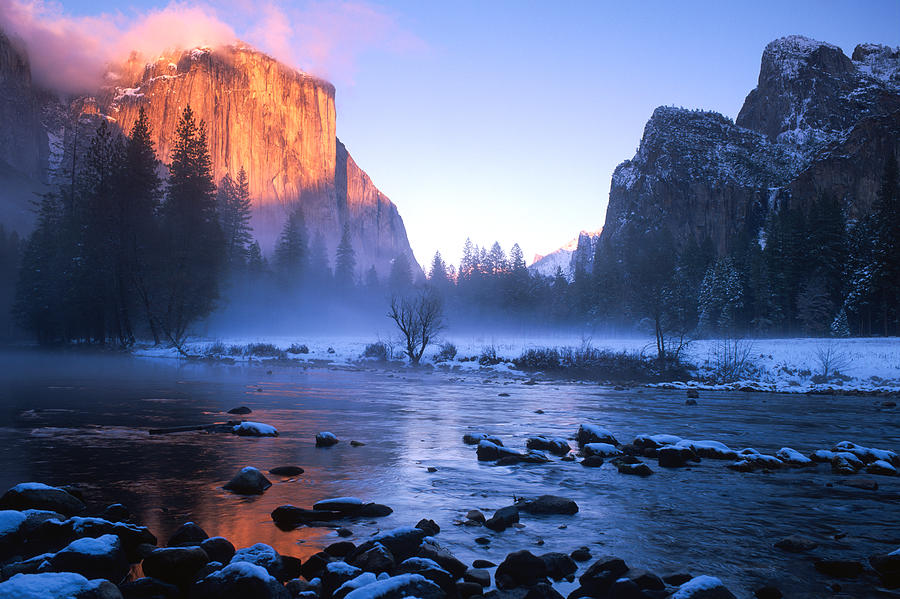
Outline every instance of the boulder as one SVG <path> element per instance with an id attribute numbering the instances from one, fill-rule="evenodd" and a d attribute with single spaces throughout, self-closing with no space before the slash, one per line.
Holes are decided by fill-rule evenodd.
<path id="1" fill-rule="evenodd" d="M 234 564 L 241 562 L 249 563 L 264 568 L 268 574 L 283 582 L 292 577 L 286 570 L 284 561 L 282 557 L 275 549 L 268 545 L 263 543 L 257 543 L 249 547 L 243 548 L 236 551 L 229 563 Z"/>
<path id="2" fill-rule="evenodd" d="M 224 537 L 217 536 L 205 539 L 199 545 L 207 554 L 210 560 L 226 564 L 230 562 L 236 551 L 234 545 Z"/>
<path id="3" fill-rule="evenodd" d="M 492 517 L 485 522 L 484 526 L 496 532 L 501 532 L 515 523 L 519 522 L 519 509 L 515 506 L 507 506 L 497 510 Z"/>
<path id="4" fill-rule="evenodd" d="M 651 475 L 653 472 L 650 467 L 643 463 L 627 463 L 623 462 L 617 464 L 618 472 L 622 474 L 635 475 L 642 476 L 642 477 Z"/>
<path id="5" fill-rule="evenodd" d="M 179 527 L 173 534 L 168 541 L 167 546 L 171 547 L 182 546 L 194 546 L 199 545 L 208 538 L 208 534 L 198 525 L 193 522 L 187 522 Z"/>
<path id="6" fill-rule="evenodd" d="M 253 467 L 245 467 L 226 484 L 223 488 L 237 494 L 246 495 L 262 494 L 267 489 L 271 486 L 271 482 L 257 469 Z"/>
<path id="7" fill-rule="evenodd" d="M 381 543 L 376 542 L 369 549 L 358 555 L 353 559 L 353 564 L 364 571 L 379 574 L 383 572 L 391 572 L 394 568 L 396 563 L 394 557 L 390 551 Z"/>
<path id="8" fill-rule="evenodd" d="M 324 565 L 320 572 L 322 581 L 323 592 L 327 595 L 332 593 L 347 582 L 354 579 L 364 573 L 362 569 L 347 563 L 339 561 L 333 561 Z M 309 580 L 313 579 L 307 572 L 307 568 L 305 564 L 303 574 Z"/>
<path id="9" fill-rule="evenodd" d="M 640 591 L 661 591 L 665 589 L 665 582 L 657 575 L 644 569 L 636 568 L 631 568 L 625 575 L 626 578 L 634 582 Z"/>
<path id="10" fill-rule="evenodd" d="M 6 491 L 0 499 L 0 509 L 9 510 L 43 510 L 56 512 L 68 516 L 74 516 L 84 511 L 85 505 L 81 500 L 65 490 L 40 483 L 31 482 L 18 484 Z"/>
<path id="11" fill-rule="evenodd" d="M 892 553 L 884 555 L 882 554 L 874 555 L 869 558 L 869 562 L 880 578 L 882 585 L 889 589 L 895 589 L 900 588 L 900 548 Z"/>
<path id="12" fill-rule="evenodd" d="M 369 550 L 375 543 L 379 543 L 388 549 L 395 560 L 399 562 L 407 559 L 416 555 L 426 535 L 424 531 L 418 528 L 410 527 L 400 527 L 377 535 L 373 537 L 368 541 L 359 546 L 354 553 L 353 557 L 364 552 Z"/>
<path id="13" fill-rule="evenodd" d="M 486 440 L 483 440 L 478 443 L 476 453 L 478 461 L 494 461 L 509 457 L 515 458 L 517 460 L 522 457 L 521 453 Z"/>
<path id="14" fill-rule="evenodd" d="M 711 576 L 702 575 L 693 578 L 681 585 L 678 589 L 671 597 L 671 599 L 736 599 L 735 595 L 728 590 L 719 579 Z"/>
<path id="15" fill-rule="evenodd" d="M 35 599 L 54 598 L 77 599 L 122 599 L 122 595 L 116 586 L 109 581 L 100 579 L 90 580 L 79 574 L 70 572 L 49 572 L 36 574 L 18 574 L 4 582 L 0 582 L 0 597 L 15 599 Z"/>
<path id="16" fill-rule="evenodd" d="M 420 574 L 443 589 L 447 594 L 452 594 L 455 586 L 454 582 L 456 578 L 434 561 L 430 559 L 418 557 L 414 557 L 406 560 L 397 566 L 395 574 Z"/>
<path id="17" fill-rule="evenodd" d="M 366 503 L 357 515 L 361 517 L 384 517 L 393 513 L 393 509 L 383 504 L 373 503 Z"/>
<path id="18" fill-rule="evenodd" d="M 560 437 L 541 436 L 532 437 L 527 439 L 526 444 L 526 448 L 531 449 L 548 451 L 554 455 L 561 456 L 568 454 L 571 449 L 567 440 Z"/>
<path id="19" fill-rule="evenodd" d="M 798 535 L 791 535 L 776 542 L 774 546 L 779 549 L 792 553 L 801 553 L 813 550 L 818 547 L 818 543 L 812 539 Z"/>
<path id="20" fill-rule="evenodd" d="M 346 517 L 339 512 L 320 510 L 313 510 L 297 507 L 290 505 L 284 505 L 278 507 L 272 511 L 271 516 L 276 525 L 280 528 L 287 530 L 295 528 L 305 523 L 327 522 Z"/>
<path id="21" fill-rule="evenodd" d="M 833 559 L 819 559 L 814 562 L 814 566 L 817 571 L 829 577 L 846 579 L 858 577 L 863 571 L 863 564 L 855 560 Z"/>
<path id="22" fill-rule="evenodd" d="M 519 511 L 534 515 L 571 515 L 577 513 L 579 508 L 575 501 L 569 498 L 559 496 L 547 495 L 543 495 L 533 499 L 524 499 L 517 501 L 515 506 Z"/>
<path id="23" fill-rule="evenodd" d="M 876 460 L 866 466 L 865 470 L 867 474 L 889 476 L 898 476 L 898 470 L 893 465 L 886 461 L 882 460 Z"/>
<path id="24" fill-rule="evenodd" d="M 491 586 L 491 576 L 489 571 L 485 569 L 469 569 L 465 574 L 463 578 L 464 582 L 473 582 L 478 584 L 482 587 L 487 587 Z"/>
<path id="25" fill-rule="evenodd" d="M 570 576 L 575 573 L 577 569 L 577 565 L 573 559 L 568 555 L 558 552 L 550 552 L 540 556 L 545 565 L 547 575 L 554 580 L 558 581 Z"/>
<path id="26" fill-rule="evenodd" d="M 415 597 L 419 599 L 444 599 L 446 594 L 439 586 L 419 574 L 403 574 L 396 576 L 390 577 L 365 586 L 346 594 L 345 599 L 401 599 L 405 597 Z"/>
<path id="27" fill-rule="evenodd" d="M 590 560 L 592 556 L 591 552 L 587 546 L 583 546 L 575 550 L 570 553 L 570 557 L 576 562 L 584 562 Z"/>
<path id="28" fill-rule="evenodd" d="M 129 571 L 130 565 L 117 536 L 109 534 L 94 538 L 83 538 L 75 540 L 63 549 L 49 558 L 50 571 L 63 572 L 75 572 L 89 579 L 106 579 L 116 583 L 120 582 Z"/>
<path id="29" fill-rule="evenodd" d="M 608 592 L 614 582 L 625 574 L 629 569 L 623 560 L 619 558 L 611 556 L 607 556 L 599 559 L 589 566 L 583 574 L 578 579 L 581 586 L 585 594 L 580 596 L 602 597 Z"/>
<path id="30" fill-rule="evenodd" d="M 425 539 L 421 544 L 416 555 L 418 557 L 428 559 L 435 562 L 443 569 L 447 571 L 456 579 L 463 575 L 467 569 L 467 566 L 453 555 L 450 551 L 432 539 Z"/>
<path id="31" fill-rule="evenodd" d="M 183 588 L 193 582 L 197 573 L 210 561 L 206 553 L 199 547 L 179 547 L 177 548 L 163 548 L 152 551 L 143 561 L 142 565 L 144 574 Z"/>
<path id="32" fill-rule="evenodd" d="M 456 593 L 460 599 L 469 599 L 473 597 L 481 597 L 484 591 L 483 587 L 479 583 L 460 581 L 456 583 Z"/>
<path id="33" fill-rule="evenodd" d="M 340 442 L 337 436 L 330 432 L 325 431 L 325 432 L 316 433 L 315 442 L 316 447 L 330 447 Z"/>
<path id="34" fill-rule="evenodd" d="M 232 428 L 233 433 L 240 436 L 265 437 L 273 437 L 278 436 L 278 432 L 276 428 L 267 424 L 256 422 L 244 421 Z"/>
<path id="35" fill-rule="evenodd" d="M 119 503 L 108 505 L 101 513 L 99 517 L 108 521 L 115 522 L 132 522 L 133 517 L 129 510 L 123 505 Z"/>
<path id="36" fill-rule="evenodd" d="M 233 408 L 227 411 L 228 414 L 237 415 L 246 415 L 252 413 L 251 409 L 245 406 L 241 406 L 239 407 Z"/>
<path id="37" fill-rule="evenodd" d="M 307 580 L 311 581 L 316 578 L 326 576 L 328 566 L 332 563 L 332 557 L 323 552 L 319 552 L 309 557 L 301 566 L 301 573 Z M 336 564 L 349 568 L 353 567 L 343 562 L 333 562 Z M 358 573 L 362 573 L 358 568 L 354 568 Z M 348 580 L 354 576 L 351 576 L 346 579 Z"/>
<path id="38" fill-rule="evenodd" d="M 181 596 L 178 587 L 164 582 L 155 578 L 148 577 L 144 577 L 120 585 L 119 589 L 124 599 L 177 599 Z"/>
<path id="39" fill-rule="evenodd" d="M 543 560 L 526 550 L 521 550 L 509 554 L 498 567 L 495 574 L 495 581 L 498 589 L 505 589 L 519 587 L 529 587 L 545 580 L 547 573 L 547 569 Z"/>
<path id="40" fill-rule="evenodd" d="M 428 519 L 422 519 L 416 524 L 416 528 L 424 530 L 427 536 L 434 536 L 440 533 L 440 527 L 434 520 Z"/>
<path id="41" fill-rule="evenodd" d="M 463 442 L 468 445 L 477 445 L 482 441 L 487 441 L 498 446 L 503 446 L 502 440 L 496 436 L 483 433 L 471 433 L 463 435 Z"/>
<path id="42" fill-rule="evenodd" d="M 466 519 L 471 521 L 476 522 L 483 524 L 486 520 L 485 516 L 480 510 L 474 509 L 468 511 L 466 515 Z"/>
<path id="43" fill-rule="evenodd" d="M 585 457 L 598 456 L 605 458 L 609 458 L 623 455 L 623 452 L 614 445 L 606 443 L 588 443 L 583 445 L 582 450 Z"/>
<path id="44" fill-rule="evenodd" d="M 619 444 L 611 432 L 600 426 L 590 423 L 581 424 L 576 433 L 576 438 L 579 448 L 583 448 L 585 444 L 594 443 L 603 443 L 618 446 Z"/>
<path id="45" fill-rule="evenodd" d="M 580 463 L 583 467 L 601 467 L 605 462 L 603 457 L 599 456 L 590 456 L 583 459 Z"/>
<path id="46" fill-rule="evenodd" d="M 193 586 L 191 590 L 191 599 L 289 599 L 289 595 L 285 587 L 262 567 L 248 562 L 234 562 L 208 575 Z"/>
<path id="47" fill-rule="evenodd" d="M 775 457 L 779 458 L 781 461 L 790 466 L 810 466 L 815 464 L 815 462 L 798 451 L 788 447 L 783 447 L 776 452 Z"/>
<path id="48" fill-rule="evenodd" d="M 325 547 L 324 552 L 333 557 L 344 557 L 353 552 L 356 548 L 355 543 L 348 541 L 339 541 Z"/>
<path id="49" fill-rule="evenodd" d="M 346 515 L 354 515 L 361 511 L 364 504 L 363 500 L 353 497 L 338 497 L 323 500 L 316 502 L 313 506 L 313 510 L 322 511 L 330 511 L 339 512 Z"/>
<path id="50" fill-rule="evenodd" d="M 690 455 L 689 450 L 680 449 L 675 447 L 666 446 L 659 449 L 657 455 L 659 467 L 674 468 L 685 466 Z"/>
<path id="51" fill-rule="evenodd" d="M 377 582 L 377 576 L 371 572 L 365 572 L 344 583 L 338 588 L 331 593 L 331 599 L 341 599 L 351 592 L 368 585 Z"/>

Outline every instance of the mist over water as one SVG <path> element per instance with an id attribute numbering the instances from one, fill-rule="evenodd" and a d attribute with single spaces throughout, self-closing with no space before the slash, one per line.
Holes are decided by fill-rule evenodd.
<path id="1" fill-rule="evenodd" d="M 861 557 L 894 549 L 900 537 L 900 519 L 890 517 L 900 496 L 900 480 L 879 476 L 879 492 L 843 487 L 827 467 L 745 475 L 728 470 L 722 461 L 708 460 L 686 469 L 659 469 L 648 479 L 619 475 L 611 465 L 593 469 L 555 459 L 549 464 L 500 467 L 476 461 L 474 449 L 460 440 L 467 431 L 498 434 L 507 446 L 521 450 L 528 436 L 539 434 L 571 437 L 581 422 L 598 422 L 626 443 L 638 434 L 669 433 L 692 439 L 714 439 L 737 449 L 749 446 L 769 454 L 786 445 L 807 453 L 846 439 L 865 445 L 890 448 L 900 445 L 900 427 L 890 411 L 876 411 L 870 399 L 720 393 L 703 396 L 698 407 L 685 408 L 683 393 L 640 389 L 619 391 L 579 383 L 527 386 L 489 374 L 459 376 L 433 370 L 360 371 L 233 366 L 120 356 L 30 352 L 0 355 L 0 412 L 4 425 L 0 431 L 0 488 L 26 481 L 80 485 L 93 512 L 121 500 L 163 541 L 184 521 L 196 521 L 211 535 L 224 535 L 239 547 L 265 541 L 284 554 L 304 557 L 339 539 L 331 527 L 278 531 L 268 514 L 286 502 L 306 508 L 323 498 L 348 495 L 388 504 L 396 511 L 388 518 L 349 524 L 357 544 L 373 532 L 432 518 L 443 528 L 438 539 L 466 563 L 479 557 L 499 563 L 510 551 L 527 548 L 537 553 L 572 550 L 587 543 L 594 555 L 612 554 L 661 574 L 677 571 L 714 574 L 739 593 L 770 577 L 781 581 L 781 589 L 793 597 L 821 597 L 825 587 L 808 559 L 774 550 L 772 543 L 795 532 L 818 539 L 822 552 Z M 452 524 L 473 507 L 489 513 L 514 499 L 547 493 L 573 497 L 581 508 L 576 516 L 522 517 L 523 528 L 497 533 Z M 254 412 L 245 418 L 277 426 L 279 438 L 243 438 L 225 434 L 184 433 L 150 436 L 150 428 L 225 421 L 225 411 L 243 404 Z M 306 472 L 292 480 L 271 475 L 273 486 L 260 497 L 242 498 L 220 489 L 241 467 L 250 465 L 265 470 L 282 465 L 300 465 Z M 327 450 L 313 447 L 316 432 L 332 430 L 343 442 Z M 488 548 L 476 545 L 475 536 L 492 538 Z M 350 447 L 349 440 L 365 442 L 365 447 Z"/>

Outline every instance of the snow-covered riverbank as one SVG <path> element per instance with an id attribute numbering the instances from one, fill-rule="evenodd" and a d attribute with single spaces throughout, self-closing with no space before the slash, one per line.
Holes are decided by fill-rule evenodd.
<path id="1" fill-rule="evenodd" d="M 689 344 L 682 353 L 685 361 L 697 366 L 689 380 L 665 381 L 654 385 L 673 388 L 722 390 L 750 390 L 795 393 L 900 393 L 900 338 L 861 338 L 839 339 L 797 338 L 792 339 L 699 340 Z M 247 362 L 277 358 L 279 354 L 302 365 L 328 367 L 355 367 L 373 363 L 365 355 L 367 345 L 381 341 L 401 364 L 402 344 L 388 337 L 284 337 L 257 338 L 246 337 L 193 339 L 185 346 L 188 353 L 199 356 L 212 356 L 226 361 Z M 517 370 L 513 360 L 529 349 L 591 346 L 597 349 L 651 356 L 656 352 L 652 340 L 644 338 L 600 339 L 560 335 L 534 336 L 448 335 L 441 341 L 455 345 L 456 355 L 451 359 L 437 362 L 438 344 L 430 348 L 423 357 L 423 364 L 440 366 L 450 371 L 528 377 L 536 373 Z M 180 358 L 176 349 L 140 345 L 134 351 L 136 356 Z M 486 365 L 478 359 L 484 355 L 496 355 L 500 362 Z"/>

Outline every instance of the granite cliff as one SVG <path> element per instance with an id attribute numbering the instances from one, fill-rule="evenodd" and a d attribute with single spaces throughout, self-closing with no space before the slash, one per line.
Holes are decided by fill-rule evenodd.
<path id="1" fill-rule="evenodd" d="M 602 239 L 614 243 L 628 227 L 654 227 L 664 224 L 681 244 L 692 235 L 699 243 L 708 235 L 719 253 L 727 252 L 740 233 L 762 226 L 771 210 L 793 203 L 805 208 L 823 193 L 840 198 L 850 219 L 866 214 L 871 208 L 888 156 L 900 157 L 900 49 L 870 44 L 858 45 L 850 58 L 835 46 L 796 35 L 772 41 L 763 52 L 757 87 L 749 93 L 735 121 L 717 113 L 666 107 L 656 109 L 647 124 L 636 155 L 618 166 L 612 176 L 607 214 Z"/>
<path id="2" fill-rule="evenodd" d="M 133 54 L 120 64 L 110 65 L 104 83 L 91 96 L 61 97 L 32 86 L 26 55 L 6 38 L 0 35 L 0 167 L 11 176 L 49 184 L 64 174 L 74 147 L 87 147 L 86 139 L 98 118 L 106 118 L 122 131 L 129 132 L 141 109 L 146 111 L 159 158 L 167 163 L 178 119 L 187 104 L 206 123 L 215 179 L 245 167 L 254 204 L 254 233 L 265 251 L 271 250 L 288 213 L 298 204 L 302 207 L 310 239 L 321 235 L 332 258 L 345 224 L 349 226 L 361 274 L 372 265 L 385 277 L 394 258 L 403 252 L 415 263 L 402 219 L 395 205 L 381 193 L 336 137 L 335 89 L 330 83 L 288 67 L 244 44 L 173 51 L 151 58 Z M 9 206 L 17 200 L 4 191 L 1 203 Z"/>

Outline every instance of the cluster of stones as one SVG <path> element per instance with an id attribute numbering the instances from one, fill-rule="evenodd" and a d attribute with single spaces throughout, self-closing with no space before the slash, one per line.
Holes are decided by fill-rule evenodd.
<path id="1" fill-rule="evenodd" d="M 863 471 L 872 475 L 898 476 L 900 456 L 892 451 L 861 446 L 848 441 L 841 441 L 828 450 L 820 449 L 807 456 L 790 447 L 782 447 L 774 455 L 764 454 L 753 448 L 747 448 L 737 451 L 718 441 L 706 440 L 695 441 L 667 434 L 639 435 L 629 444 L 620 444 L 610 431 L 593 423 L 581 424 L 574 436 L 579 451 L 574 452 L 567 439 L 541 435 L 528 438 L 524 452 L 505 447 L 500 437 L 484 433 L 470 433 L 463 436 L 464 443 L 477 446 L 476 454 L 479 461 L 488 461 L 500 465 L 512 465 L 520 463 L 546 463 L 551 461 L 548 453 L 560 457 L 564 461 L 574 461 L 579 456 L 583 467 L 600 467 L 608 460 L 623 474 L 646 476 L 653 474 L 653 470 L 639 458 L 656 459 L 659 467 L 678 468 L 707 459 L 730 461 L 729 468 L 741 472 L 771 471 L 787 467 L 814 466 L 818 463 L 829 463 L 836 474 L 848 475 Z"/>

